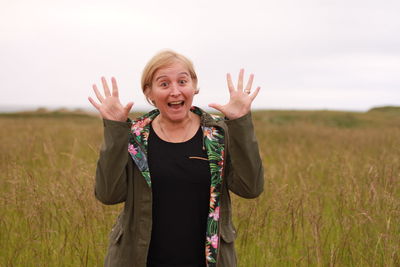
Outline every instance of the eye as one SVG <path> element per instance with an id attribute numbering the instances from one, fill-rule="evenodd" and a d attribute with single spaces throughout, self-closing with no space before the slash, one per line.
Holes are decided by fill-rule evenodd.
<path id="1" fill-rule="evenodd" d="M 187 83 L 187 81 L 185 80 L 179 80 L 179 82 L 178 80 L 179 84 L 183 85 Z"/>
<path id="2" fill-rule="evenodd" d="M 161 82 L 160 85 L 162 87 L 167 87 L 168 85 L 168 83 L 166 82 Z"/>

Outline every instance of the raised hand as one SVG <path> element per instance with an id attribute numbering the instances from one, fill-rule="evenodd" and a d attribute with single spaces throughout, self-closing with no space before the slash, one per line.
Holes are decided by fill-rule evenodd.
<path id="1" fill-rule="evenodd" d="M 104 91 L 104 98 L 97 88 L 96 84 L 93 84 L 93 89 L 100 104 L 95 102 L 91 97 L 88 97 L 89 102 L 100 112 L 101 116 L 105 119 L 118 121 L 125 122 L 132 107 L 134 103 L 130 101 L 125 107 L 120 103 L 117 84 L 116 80 L 113 76 L 111 79 L 112 85 L 112 94 L 110 91 L 106 80 L 103 76 L 101 79 Z"/>
<path id="2" fill-rule="evenodd" d="M 245 89 L 243 89 L 243 83 L 244 69 L 240 69 L 238 82 L 237 89 L 234 87 L 230 73 L 227 74 L 227 82 L 230 95 L 230 98 L 228 103 L 224 105 L 213 103 L 209 104 L 209 107 L 216 109 L 221 112 L 229 119 L 234 119 L 239 118 L 245 115 L 250 112 L 252 102 L 259 93 L 260 87 L 257 87 L 253 93 L 251 93 L 251 89 L 254 77 L 253 73 L 250 76 Z"/>

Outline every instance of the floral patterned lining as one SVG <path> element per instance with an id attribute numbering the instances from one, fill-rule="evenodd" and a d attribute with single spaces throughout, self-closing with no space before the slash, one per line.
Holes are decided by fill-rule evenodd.
<path id="1" fill-rule="evenodd" d="M 222 176 L 224 165 L 224 135 L 222 130 L 216 127 L 208 127 L 202 125 L 204 146 L 207 152 L 211 174 L 210 201 L 209 212 L 207 220 L 207 225 L 205 245 L 205 251 L 207 266 L 212 267 L 216 267 L 219 242 L 219 233 L 220 203 L 220 198 L 222 182 Z M 140 117 L 136 121 L 132 121 L 131 131 L 129 137 L 128 151 L 144 177 L 148 185 L 151 187 L 151 180 L 147 157 L 148 138 L 149 134 L 151 121 L 159 114 L 159 110 L 156 109 Z M 203 116 L 203 111 L 196 107 L 192 107 L 191 111 L 200 116 Z M 223 119 L 217 116 L 212 115 L 213 119 L 218 121 Z"/>

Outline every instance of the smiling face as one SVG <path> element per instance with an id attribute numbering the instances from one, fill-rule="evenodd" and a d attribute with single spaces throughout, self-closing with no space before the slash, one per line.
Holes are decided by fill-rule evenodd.
<path id="1" fill-rule="evenodd" d="M 148 88 L 147 96 L 160 111 L 162 118 L 172 122 L 181 122 L 189 118 L 190 110 L 195 92 L 193 81 L 187 68 L 179 60 L 169 65 L 156 71 L 153 77 L 151 88 Z"/>

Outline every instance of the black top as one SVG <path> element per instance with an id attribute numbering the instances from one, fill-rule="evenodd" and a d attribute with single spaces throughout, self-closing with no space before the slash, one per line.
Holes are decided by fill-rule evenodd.
<path id="1" fill-rule="evenodd" d="M 151 126 L 148 142 L 148 154 L 149 166 L 152 183 L 153 204 L 152 209 L 153 218 L 152 233 L 148 257 L 148 267 L 206 267 L 205 250 L 205 245 L 207 218 L 209 209 L 210 187 L 210 171 L 207 153 L 202 148 L 202 131 L 200 127 L 195 136 L 186 142 L 178 143 L 171 143 L 160 139 Z"/>

